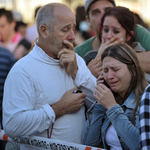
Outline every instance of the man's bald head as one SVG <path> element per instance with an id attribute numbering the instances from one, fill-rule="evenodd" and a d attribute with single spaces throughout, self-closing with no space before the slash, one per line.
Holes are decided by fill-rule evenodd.
<path id="1" fill-rule="evenodd" d="M 44 24 L 45 25 L 49 28 L 52 33 L 53 29 L 53 28 L 57 21 L 57 18 L 58 16 L 61 17 L 61 10 L 65 11 L 69 13 L 73 11 L 70 10 L 70 8 L 63 4 L 59 3 L 50 3 L 46 5 L 41 8 L 38 12 L 36 19 L 36 24 L 39 35 L 40 37 L 40 26 Z"/>

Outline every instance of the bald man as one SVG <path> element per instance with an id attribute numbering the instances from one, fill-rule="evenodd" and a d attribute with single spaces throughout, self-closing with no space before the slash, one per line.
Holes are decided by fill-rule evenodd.
<path id="1" fill-rule="evenodd" d="M 76 25 L 75 15 L 66 5 L 58 3 L 52 3 L 44 6 L 40 9 L 37 15 L 36 20 L 37 29 L 39 36 L 32 51 L 25 57 L 19 60 L 11 70 L 6 80 L 4 91 L 3 116 L 3 124 L 5 133 L 10 137 L 14 138 L 15 137 L 29 135 L 33 135 L 77 143 L 81 143 L 81 133 L 85 119 L 85 108 L 84 104 L 87 97 L 93 94 L 94 88 L 96 84 L 96 79 L 90 72 L 82 58 L 75 53 L 73 45 L 73 41 L 75 40 L 74 30 Z M 34 148 L 26 145 L 21 145 L 21 149 L 32 149 Z M 78 87 L 84 92 L 74 94 L 73 92 Z"/>

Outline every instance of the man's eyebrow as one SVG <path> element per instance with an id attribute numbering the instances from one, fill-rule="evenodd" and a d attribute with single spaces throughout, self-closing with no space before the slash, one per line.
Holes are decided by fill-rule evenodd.
<path id="1" fill-rule="evenodd" d="M 92 13 L 98 11 L 99 11 L 98 7 L 97 9 L 95 9 L 91 11 Z"/>
<path id="2" fill-rule="evenodd" d="M 65 25 L 62 29 L 66 28 L 71 27 L 71 24 L 66 24 L 68 25 Z M 74 24 L 73 26 L 75 29 L 76 25 L 76 24 Z"/>
<path id="3" fill-rule="evenodd" d="M 75 24 L 73 26 L 75 29 L 77 25 Z"/>

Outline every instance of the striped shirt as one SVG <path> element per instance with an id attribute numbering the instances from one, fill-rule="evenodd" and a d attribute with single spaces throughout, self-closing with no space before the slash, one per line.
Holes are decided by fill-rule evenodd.
<path id="1" fill-rule="evenodd" d="M 9 71 L 15 62 L 15 60 L 13 54 L 10 53 L 6 48 L 0 47 L 0 123 L 2 123 L 2 107 L 3 93 L 3 89 L 5 80 Z"/>

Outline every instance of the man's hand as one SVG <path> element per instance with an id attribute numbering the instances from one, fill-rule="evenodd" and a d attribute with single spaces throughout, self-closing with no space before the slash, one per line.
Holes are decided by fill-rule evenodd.
<path id="1" fill-rule="evenodd" d="M 74 90 L 78 88 L 73 88 L 75 89 L 72 89 L 66 92 L 59 101 L 51 105 L 51 106 L 53 109 L 56 115 L 56 119 L 60 117 L 65 114 L 73 113 L 79 110 L 81 110 L 79 109 L 83 106 L 86 99 L 86 94 L 84 93 L 73 93 Z"/>
<path id="2" fill-rule="evenodd" d="M 150 58 L 149 60 L 150 56 L 150 51 L 145 51 L 147 52 L 138 52 L 136 53 L 141 66 L 142 66 L 143 70 L 147 73 L 150 73 Z"/>
<path id="3" fill-rule="evenodd" d="M 72 74 L 70 75 L 74 78 L 72 79 L 75 79 L 78 68 L 77 63 L 76 57 L 76 53 L 75 53 L 73 44 L 71 42 L 64 40 L 64 44 L 67 45 L 68 48 L 65 48 L 61 50 L 58 54 L 58 58 L 60 59 L 60 65 L 64 66 L 69 74 Z"/>

